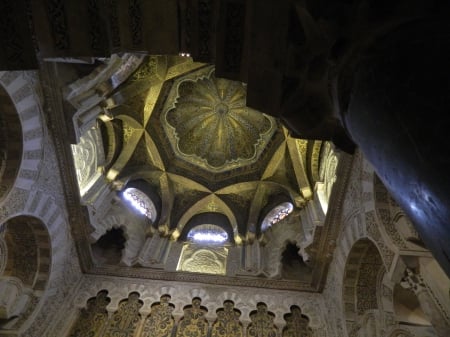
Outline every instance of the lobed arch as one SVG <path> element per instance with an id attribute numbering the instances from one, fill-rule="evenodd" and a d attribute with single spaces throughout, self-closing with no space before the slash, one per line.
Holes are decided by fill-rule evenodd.
<path id="1" fill-rule="evenodd" d="M 95 242 L 99 240 L 108 230 L 122 228 L 126 240 L 124 249 L 123 249 L 121 261 L 130 266 L 136 262 L 139 252 L 144 244 L 146 236 L 146 229 L 145 222 L 134 217 L 130 217 L 130 213 L 126 209 L 122 212 L 115 212 L 102 221 L 96 229 L 91 235 L 91 239 Z"/>
<path id="2" fill-rule="evenodd" d="M 393 325 L 398 327 L 395 316 L 394 301 L 394 291 L 397 275 L 396 269 L 398 265 L 400 251 L 392 242 L 378 213 L 374 169 L 362 156 L 357 154 L 353 165 L 355 176 L 359 179 L 355 180 L 351 179 L 348 193 L 357 201 L 353 204 L 347 204 L 346 213 L 344 211 L 343 227 L 338 239 L 339 244 L 336 249 L 334 260 L 337 266 L 332 267 L 336 276 L 338 289 L 342 287 L 342 298 L 345 297 L 346 285 L 344 281 L 344 276 L 346 264 L 351 254 L 351 250 L 358 241 L 363 239 L 370 240 L 377 249 L 385 267 L 385 272 L 379 275 L 377 281 L 377 299 L 378 307 L 371 310 L 376 316 L 377 327 L 388 331 Z M 341 335 L 346 335 L 345 330 L 349 333 L 363 333 L 357 330 L 365 325 L 363 317 L 358 317 L 349 324 L 345 324 L 348 309 L 345 300 L 339 299 L 338 305 L 342 305 L 342 309 L 335 312 L 345 323 L 339 327 L 343 330 Z"/>
<path id="3" fill-rule="evenodd" d="M 71 300 L 67 304 L 68 312 L 74 312 L 86 306 L 86 301 L 102 290 L 107 290 L 112 302 L 107 307 L 108 313 L 116 310 L 119 302 L 128 296 L 130 292 L 135 291 L 139 292 L 144 303 L 140 311 L 143 315 L 150 313 L 152 304 L 160 300 L 161 296 L 167 294 L 171 296 L 170 302 L 176 306 L 173 315 L 177 319 L 183 315 L 182 309 L 184 305 L 191 303 L 192 298 L 199 296 L 202 300 L 202 304 L 208 308 L 210 314 L 207 318 L 212 322 L 215 318 L 215 311 L 223 306 L 223 302 L 227 300 L 233 301 L 236 308 L 242 312 L 242 322 L 250 323 L 249 313 L 256 308 L 257 302 L 265 302 L 270 310 L 276 314 L 276 324 L 284 325 L 283 315 L 289 312 L 291 307 L 295 305 L 301 308 L 302 313 L 310 318 L 310 326 L 315 333 L 320 331 L 319 336 L 325 335 L 326 310 L 321 295 L 314 293 L 307 293 L 301 294 L 297 291 L 276 290 L 268 292 L 259 292 L 252 288 L 237 286 L 225 286 L 218 284 L 214 287 L 202 286 L 198 283 L 182 282 L 182 280 L 171 282 L 164 280 L 152 280 L 136 279 L 131 283 L 129 279 L 123 278 L 112 280 L 105 277 L 99 277 L 91 275 L 86 275 L 86 282 L 81 283 Z"/>
<path id="4" fill-rule="evenodd" d="M 300 243 L 302 239 L 299 228 L 302 224 L 298 223 L 298 227 L 291 223 L 282 222 L 270 229 L 265 235 L 267 242 L 261 252 L 263 256 L 264 266 L 264 271 L 269 277 L 274 278 L 282 275 L 282 260 L 283 254 L 289 245 L 295 245 L 300 252 Z M 301 257 L 304 262 L 309 262 L 307 258 L 304 258 L 302 254 Z"/>

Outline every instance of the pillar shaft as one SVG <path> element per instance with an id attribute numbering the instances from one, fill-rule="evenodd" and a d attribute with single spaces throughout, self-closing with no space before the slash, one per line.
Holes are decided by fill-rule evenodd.
<path id="1" fill-rule="evenodd" d="M 450 55 L 450 26 L 447 20 L 425 20 L 404 24 L 372 44 L 361 56 L 355 73 L 349 106 L 347 111 L 343 114 L 343 121 L 351 136 L 374 167 L 376 172 L 397 201 L 412 220 L 422 239 L 446 272 L 450 277 L 450 144 L 448 116 L 450 105 L 450 69 L 448 62 Z"/>

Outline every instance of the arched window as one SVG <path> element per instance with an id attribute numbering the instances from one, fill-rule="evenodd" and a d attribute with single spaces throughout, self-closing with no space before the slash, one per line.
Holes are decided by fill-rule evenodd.
<path id="1" fill-rule="evenodd" d="M 145 193 L 138 189 L 133 187 L 128 187 L 123 192 L 123 196 L 126 201 L 136 210 L 140 213 L 144 215 L 148 218 L 153 222 L 156 220 L 157 213 L 155 205 L 152 201 Z"/>
<path id="2" fill-rule="evenodd" d="M 271 209 L 265 216 L 261 223 L 261 232 L 264 232 L 272 226 L 282 220 L 286 217 L 292 212 L 294 208 L 292 203 L 290 202 L 282 202 Z"/>
<path id="3" fill-rule="evenodd" d="M 202 213 L 193 216 L 185 226 L 180 236 L 180 240 L 184 242 L 177 268 L 180 271 L 194 272 L 219 275 L 226 275 L 226 266 L 229 246 L 233 244 L 232 229 L 228 219 L 225 215 L 218 213 Z"/>
<path id="4" fill-rule="evenodd" d="M 153 186 L 147 181 L 143 179 L 138 179 L 129 181 L 121 192 L 121 196 L 125 203 L 135 211 L 149 219 L 152 224 L 156 227 L 159 220 L 159 216 L 161 208 L 161 199 L 159 195 L 155 190 L 154 186 Z"/>
<path id="5" fill-rule="evenodd" d="M 228 242 L 228 234 L 225 230 L 218 226 L 213 224 L 202 224 L 204 225 L 199 225 L 193 228 L 189 231 L 187 235 L 187 239 L 191 242 L 199 244 L 223 244 Z"/>

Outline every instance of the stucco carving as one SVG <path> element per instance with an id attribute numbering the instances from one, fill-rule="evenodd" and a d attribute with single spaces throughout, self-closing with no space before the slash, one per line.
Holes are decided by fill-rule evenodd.
<path id="1" fill-rule="evenodd" d="M 208 312 L 204 315 L 210 325 L 223 313 L 236 314 L 235 308 L 242 311 L 240 318 L 246 328 L 258 314 L 250 315 L 260 302 L 264 302 L 274 315 L 271 323 L 276 324 L 278 336 L 284 326 L 286 335 L 296 334 L 292 328 L 293 306 L 298 306 L 303 314 L 308 316 L 314 336 L 346 336 L 346 325 L 342 316 L 343 308 L 343 269 L 354 243 L 360 238 L 369 237 L 379 249 L 385 266 L 392 271 L 398 252 L 388 239 L 395 241 L 397 236 L 390 227 L 399 213 L 384 195 L 378 199 L 390 207 L 391 214 L 382 213 L 388 207 L 375 208 L 377 196 L 373 188 L 373 172 L 358 150 L 345 200 L 339 197 L 336 203 L 338 208 L 342 206 L 342 217 L 335 212 L 332 223 L 315 213 L 317 205 L 310 202 L 302 216 L 296 217 L 296 223 L 280 223 L 271 230 L 276 238 L 260 252 L 256 241 L 243 267 L 253 272 L 240 278 L 187 273 L 173 274 L 182 246 L 178 243 L 170 243 L 166 237 L 155 236 L 155 252 L 142 249 L 148 227 L 131 216 L 110 221 L 114 214 L 109 214 L 109 206 L 119 204 L 114 198 L 115 192 L 105 188 L 104 208 L 95 208 L 98 218 L 104 220 L 95 223 L 94 237 L 112 226 L 123 224 L 128 227 L 128 248 L 124 262 L 131 265 L 140 256 L 152 262 L 150 268 L 122 268 L 118 266 L 90 266 L 88 260 L 82 259 L 84 270 L 106 276 L 82 275 L 71 236 L 71 232 L 79 244 L 79 256 L 86 256 L 85 236 L 80 235 L 88 228 L 70 224 L 85 224 L 84 213 L 79 209 L 78 195 L 73 198 L 71 180 L 73 172 L 63 165 L 69 161 L 64 153 L 67 144 L 61 139 L 52 142 L 53 132 L 61 133 L 63 123 L 55 122 L 62 110 L 58 94 L 60 88 L 45 77 L 48 70 L 44 64 L 42 70 L 49 129 L 41 116 L 42 95 L 33 86 L 39 82 L 36 74 L 28 75 L 22 72 L 0 74 L 0 81 L 19 108 L 18 113 L 24 128 L 24 164 L 9 192 L 0 204 L 0 222 L 4 222 L 18 214 L 27 214 L 40 219 L 48 230 L 51 241 L 40 253 L 48 252 L 50 258 L 46 270 L 50 272 L 48 280 L 39 271 L 38 281 L 42 287 L 36 295 L 31 295 L 21 317 L 7 327 L 11 333 L 26 336 L 60 336 L 79 313 L 76 308 L 85 307 L 88 300 L 104 289 L 110 291 L 111 302 L 102 306 L 102 313 L 116 311 L 131 293 L 139 292 L 141 301 L 131 310 L 136 314 L 141 313 L 139 321 L 142 325 L 148 314 L 157 311 L 155 305 L 163 294 L 171 294 L 174 307 L 168 310 L 176 323 L 184 314 L 182 309 L 194 297 L 200 297 Z M 195 210 L 232 209 L 237 210 L 232 225 L 237 238 L 246 239 L 239 231 L 238 225 L 245 222 L 249 207 L 267 201 L 266 195 L 252 204 L 255 191 L 275 191 L 284 180 L 296 178 L 289 167 L 292 157 L 284 156 L 287 147 L 276 144 L 276 165 L 261 169 L 265 181 L 257 181 L 251 186 L 237 183 L 228 189 L 218 183 L 206 186 L 191 178 L 181 179 L 178 171 L 168 173 L 155 151 L 147 124 L 163 83 L 153 83 L 155 91 L 145 97 L 143 118 L 135 125 L 125 125 L 125 134 L 135 126 L 130 138 L 142 128 L 138 141 L 144 143 L 132 165 L 145 158 L 145 151 L 152 151 L 151 163 L 152 171 L 146 173 L 145 177 L 151 177 L 163 192 L 167 208 L 161 229 L 171 220 L 176 223 L 187 211 L 193 204 L 191 198 L 208 201 L 194 206 Z M 256 276 L 263 265 L 259 260 L 261 256 L 268 257 L 267 273 L 278 276 L 281 247 L 286 240 L 301 243 L 302 253 L 325 252 L 320 258 L 324 260 L 333 258 L 324 294 L 301 292 L 297 290 L 318 291 L 314 286 L 283 280 L 270 280 Z M 132 74 L 140 65 L 138 56 L 132 59 L 121 61 L 108 70 L 104 68 L 69 89 L 74 105 L 83 108 L 81 130 L 105 110 L 90 110 L 89 104 L 105 104 L 106 112 L 112 116 L 115 105 L 121 102 L 118 96 L 108 97 L 109 93 Z M 375 285 L 382 298 L 367 297 L 355 311 L 363 314 L 347 332 L 359 335 L 388 335 L 396 325 L 393 311 L 385 311 L 392 298 L 392 286 L 386 280 Z M 132 84 L 159 72 L 150 62 L 133 77 Z M 328 229 L 329 223 L 336 233 L 327 235 L 320 245 L 313 245 L 313 237 Z M 305 187 L 298 181 L 287 189 L 299 205 L 303 202 L 297 185 Z M 357 271 L 366 280 L 372 280 L 375 276 L 365 265 Z M 239 246 L 229 250 L 229 257 L 239 261 Z M 214 112 L 220 115 L 229 114 L 223 105 L 214 105 Z M 180 75 L 172 68 L 169 75 L 158 73 L 159 80 Z M 241 170 L 233 175 L 222 175 L 220 179 L 238 180 Z M 224 303 L 228 299 L 235 303 L 233 310 L 226 310 Z M 124 175 L 124 180 L 136 173 L 127 166 Z M 132 334 L 136 326 L 126 325 L 125 334 Z M 314 276 L 327 271 L 324 263 Z M 161 261 L 166 260 L 169 269 L 163 270 Z M 168 245 L 173 247 L 173 254 L 166 255 Z M 300 326 L 305 326 L 305 317 L 298 320 Z M 308 143 L 299 141 L 299 147 L 306 148 Z M 429 303 L 438 303 L 430 293 Z M 0 241 L 0 255 L 6 255 Z M 413 335 L 398 329 L 398 334 Z M 185 69 L 194 69 L 191 62 Z M 258 219 L 255 210 L 252 218 Z M 285 321 L 284 314 L 291 314 Z M 166 236 L 171 234 L 167 226 Z M 155 280 L 146 280 L 147 275 Z M 375 300 L 380 307 L 375 309 Z M 159 270 L 151 269 L 159 265 Z"/>
<path id="2" fill-rule="evenodd" d="M 192 299 L 192 304 L 184 307 L 183 309 L 184 315 L 181 319 L 178 325 L 177 330 L 176 337 L 206 337 L 208 332 L 208 322 L 205 317 L 205 314 L 207 311 L 206 307 L 201 306 L 201 299 L 197 297 L 197 298 Z"/>
<path id="3" fill-rule="evenodd" d="M 278 329 L 274 322 L 275 316 L 273 312 L 267 310 L 267 306 L 264 302 L 257 303 L 257 309 L 249 313 L 251 322 L 247 328 L 247 335 L 253 337 L 274 337 L 277 335 Z"/>
<path id="4" fill-rule="evenodd" d="M 284 317 L 286 324 L 282 331 L 282 337 L 313 337 L 313 332 L 309 325 L 309 319 L 307 316 L 303 315 L 300 308 L 296 306 L 293 306 L 290 313 L 284 315 Z"/>
<path id="5" fill-rule="evenodd" d="M 270 277 L 275 277 L 280 276 L 281 270 L 281 259 L 283 251 L 288 242 L 295 243 L 299 248 L 299 252 L 301 248 L 306 248 L 301 246 L 305 241 L 302 224 L 298 213 L 297 211 L 271 228 L 270 232 L 265 235 L 268 237 L 268 244 L 262 249 L 261 259 L 263 262 L 263 271 Z M 305 251 L 304 255 L 307 256 Z"/>
<path id="6" fill-rule="evenodd" d="M 161 117 L 174 151 L 185 160 L 213 171 L 223 171 L 250 164 L 257 160 L 274 132 L 277 125 L 273 118 L 252 110 L 246 106 L 246 89 L 244 84 L 223 79 L 219 79 L 214 76 L 213 68 L 209 68 L 207 72 L 203 71 L 194 78 L 183 81 L 175 87 L 176 93 L 172 94 L 174 102 L 167 102 L 169 108 Z"/>
<path id="7" fill-rule="evenodd" d="M 108 321 L 108 325 L 105 332 L 105 336 L 130 337 L 134 336 L 139 323 L 141 318 L 139 311 L 143 304 L 142 300 L 139 299 L 139 293 L 133 292 L 129 294 L 127 299 L 122 300 L 119 304 L 118 310 L 112 314 L 112 319 Z"/>
<path id="8" fill-rule="evenodd" d="M 174 305 L 168 301 L 172 298 L 167 293 L 160 297 L 160 301 L 152 304 L 151 309 L 150 315 L 146 318 L 142 332 L 142 337 L 170 337 L 175 323 L 174 317 L 171 315 L 174 309 Z"/>
<path id="9" fill-rule="evenodd" d="M 323 183 L 323 187 L 319 188 L 316 184 L 317 193 L 318 192 L 317 196 L 321 203 L 325 214 L 328 207 L 328 204 L 333 186 L 337 178 L 336 173 L 337 166 L 339 161 L 339 153 L 335 149 L 333 144 L 329 142 L 323 142 L 322 145 L 320 161 L 319 172 L 319 178 L 322 185 Z"/>
<path id="10" fill-rule="evenodd" d="M 90 298 L 87 302 L 86 308 L 81 309 L 81 310 L 74 325 L 72 327 L 70 332 L 69 337 L 85 337 L 83 336 L 99 337 L 108 319 L 108 314 L 106 307 L 110 300 L 107 296 L 107 291 L 100 291 L 96 297 Z"/>
<path id="11" fill-rule="evenodd" d="M 140 218 L 129 212 L 124 206 L 115 208 L 114 212 L 110 212 L 106 218 L 104 219 L 96 226 L 95 231 L 91 235 L 92 239 L 96 241 L 111 228 L 122 228 L 126 234 L 127 238 L 122 256 L 122 262 L 129 266 L 137 262 L 138 256 L 140 251 L 144 245 L 146 233 L 146 222 L 144 218 Z"/>
<path id="12" fill-rule="evenodd" d="M 238 320 L 241 313 L 239 310 L 234 308 L 234 301 L 228 300 L 223 303 L 223 307 L 216 310 L 217 318 L 215 322 L 213 323 L 211 331 L 211 337 L 243 337 L 243 328 L 242 323 Z"/>
<path id="13" fill-rule="evenodd" d="M 310 318 L 310 326 L 314 329 L 324 325 L 326 320 L 323 314 L 324 308 L 321 295 L 312 293 L 276 290 L 266 291 L 262 289 L 257 291 L 253 288 L 235 286 L 231 288 L 219 285 L 205 287 L 200 284 L 171 281 L 169 286 L 166 282 L 151 280 L 112 279 L 107 277 L 91 276 L 86 276 L 82 283 L 74 301 L 75 306 L 80 308 L 85 306 L 86 301 L 103 289 L 108 290 L 108 295 L 111 299 L 108 310 L 116 310 L 119 302 L 127 297 L 129 293 L 134 291 L 138 292 L 144 304 L 140 311 L 150 313 L 152 303 L 158 302 L 163 294 L 170 294 L 172 303 L 176 306 L 173 312 L 174 317 L 180 318 L 183 314 L 182 307 L 191 302 L 193 297 L 200 297 L 204 306 L 208 308 L 207 319 L 215 320 L 215 310 L 222 307 L 225 300 L 230 300 L 235 303 L 235 307 L 242 312 L 241 319 L 243 323 L 250 323 L 249 313 L 255 309 L 258 302 L 265 302 L 270 311 L 276 314 L 274 322 L 279 326 L 284 326 L 285 322 L 283 318 L 284 314 L 290 312 L 291 306 L 296 305 L 302 309 L 302 313 Z"/>
<path id="14" fill-rule="evenodd" d="M 44 335 L 43 331 L 48 328 L 51 318 L 64 300 L 64 295 L 68 288 L 68 284 L 72 285 L 80 276 L 73 277 L 79 273 L 78 263 L 70 242 L 69 232 L 65 213 L 62 207 L 65 203 L 61 186 L 54 145 L 50 140 L 42 118 L 41 108 L 44 97 L 41 91 L 40 82 L 36 72 L 13 72 L 6 86 L 14 97 L 23 128 L 26 130 L 24 134 L 24 155 L 23 164 L 26 168 L 16 181 L 14 187 L 7 198 L 0 206 L 0 222 L 6 221 L 16 215 L 25 214 L 41 220 L 46 227 L 51 240 L 51 246 L 46 242 L 46 249 L 42 248 L 39 253 L 42 258 L 41 263 L 50 274 L 45 277 L 44 269 L 39 271 L 38 278 L 36 284 L 40 291 L 30 296 L 29 304 L 18 320 L 15 320 L 5 328 L 21 332 L 23 336 Z M 39 310 L 45 306 L 46 310 Z M 67 281 L 60 282 L 63 278 Z"/>
<path id="15" fill-rule="evenodd" d="M 101 147 L 102 143 L 101 137 L 97 128 L 93 128 L 84 133 L 78 144 L 72 145 L 72 149 L 78 184 L 80 189 L 80 193 L 82 197 L 86 194 L 91 186 L 90 186 L 101 172 L 99 172 L 99 166 L 103 164 L 104 158 L 103 148 Z"/>
<path id="16" fill-rule="evenodd" d="M 228 248 L 224 247 L 216 247 L 200 246 L 193 244 L 184 244 L 177 270 L 184 271 L 205 273 L 219 275 L 226 273 L 226 265 L 228 253 Z"/>

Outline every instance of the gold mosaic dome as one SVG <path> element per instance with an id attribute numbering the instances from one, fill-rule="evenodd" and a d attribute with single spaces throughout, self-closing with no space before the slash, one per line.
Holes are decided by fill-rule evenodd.
<path id="1" fill-rule="evenodd" d="M 216 172 L 224 171 L 253 163 L 258 159 L 277 127 L 275 120 L 268 116 L 246 107 L 246 88 L 244 83 L 216 78 L 212 69 L 208 75 L 195 79 L 186 79 L 173 88 L 176 92 L 176 100 L 172 107 L 164 113 L 166 131 L 175 152 L 185 160 Z"/>

